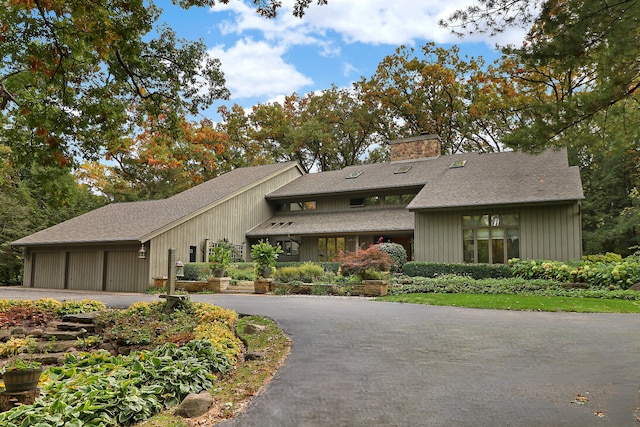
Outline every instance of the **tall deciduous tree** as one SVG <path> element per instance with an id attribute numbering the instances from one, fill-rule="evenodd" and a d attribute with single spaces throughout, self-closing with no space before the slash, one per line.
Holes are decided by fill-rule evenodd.
<path id="1" fill-rule="evenodd" d="M 564 143 L 569 129 L 593 118 L 601 111 L 629 99 L 637 94 L 640 87 L 640 0 L 591 0 L 552 0 L 531 2 L 527 0 L 478 0 L 477 4 L 455 13 L 445 24 L 463 32 L 474 31 L 498 32 L 506 25 L 531 25 L 528 36 L 521 47 L 508 47 L 503 50 L 512 64 L 511 77 L 529 86 L 532 91 L 548 96 L 532 97 L 519 106 L 523 119 L 522 126 L 505 139 L 506 144 L 538 151 L 548 145 Z"/>
<path id="2" fill-rule="evenodd" d="M 204 43 L 178 40 L 174 32 L 166 27 L 154 27 L 161 11 L 149 0 L 89 2 L 84 0 L 11 0 L 0 9 L 0 142 L 10 146 L 16 156 L 32 157 L 37 154 L 44 160 L 54 159 L 63 166 L 79 157 L 95 158 L 139 125 L 142 116 L 163 114 L 166 118 L 165 125 L 174 132 L 180 131 L 181 117 L 188 113 L 195 114 L 212 104 L 213 100 L 228 97 L 219 61 L 208 56 Z M 131 105 L 138 107 L 130 111 Z"/>
<path id="3" fill-rule="evenodd" d="M 491 116 L 499 103 L 499 97 L 509 85 L 503 80 L 501 84 L 490 75 L 490 71 L 483 71 L 484 64 L 481 58 L 465 60 L 459 57 L 459 50 L 455 46 L 448 50 L 429 42 L 417 53 L 411 48 L 399 47 L 395 54 L 385 57 L 379 65 L 375 74 L 369 79 L 362 79 L 358 85 L 369 105 L 377 106 L 380 132 L 388 139 L 412 136 L 425 132 L 440 135 L 443 141 L 443 151 L 450 153 L 473 150 L 480 151 L 500 150 L 499 135 L 502 118 Z"/>
<path id="4" fill-rule="evenodd" d="M 22 262 L 21 254 L 10 245 L 11 242 L 39 230 L 55 224 L 100 206 L 104 201 L 90 192 L 86 187 L 76 184 L 69 167 L 51 166 L 43 166 L 34 161 L 28 165 L 18 165 L 9 147 L 0 144 L 0 284 L 12 284 L 21 282 Z"/>
<path id="5" fill-rule="evenodd" d="M 285 98 L 283 103 L 256 104 L 248 114 L 242 107 L 235 106 L 230 110 L 225 108 L 221 109 L 224 120 L 219 129 L 229 135 L 229 144 L 225 155 L 229 158 L 242 158 L 249 164 L 259 164 L 276 161 L 298 161 L 306 171 L 317 170 L 323 171 L 336 169 L 368 161 L 373 154 L 375 159 L 384 156 L 378 153 L 381 142 L 379 128 L 381 121 L 375 109 L 363 97 L 358 88 L 350 89 L 341 89 L 334 86 L 326 90 L 318 93 L 311 93 L 301 97 L 295 93 Z"/>
<path id="6" fill-rule="evenodd" d="M 215 130 L 211 121 L 205 119 L 199 123 L 192 123 L 185 120 L 181 122 L 182 132 L 177 136 L 167 133 L 163 124 L 164 116 L 158 118 L 148 117 L 143 124 L 143 131 L 134 138 L 122 138 L 118 146 L 111 149 L 106 156 L 108 164 L 97 162 L 86 162 L 75 174 L 83 182 L 87 183 L 93 190 L 104 195 L 111 201 L 129 201 L 165 198 L 212 178 L 218 175 L 219 155 L 225 150 L 227 137 Z"/>

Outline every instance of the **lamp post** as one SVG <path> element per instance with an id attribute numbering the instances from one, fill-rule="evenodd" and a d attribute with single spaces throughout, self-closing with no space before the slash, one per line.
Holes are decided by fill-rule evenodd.
<path id="1" fill-rule="evenodd" d="M 165 298 L 167 302 L 165 309 L 166 312 L 171 312 L 180 301 L 187 299 L 186 295 L 174 295 L 175 291 L 176 276 L 183 277 L 184 275 L 184 264 L 180 261 L 176 261 L 175 248 L 170 248 L 168 251 L 168 269 L 167 282 L 166 295 L 160 295 L 161 298 Z"/>

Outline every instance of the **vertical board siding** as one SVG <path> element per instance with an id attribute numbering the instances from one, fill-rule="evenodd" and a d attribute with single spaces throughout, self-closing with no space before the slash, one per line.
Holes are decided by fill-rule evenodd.
<path id="1" fill-rule="evenodd" d="M 551 206 L 491 209 L 441 212 L 415 212 L 415 260 L 426 262 L 459 263 L 463 262 L 462 236 L 462 226 L 461 219 L 463 215 L 518 213 L 520 222 L 520 259 L 544 259 L 566 261 L 581 259 L 581 222 L 579 205 L 576 203 Z"/>
<path id="2" fill-rule="evenodd" d="M 42 252 L 33 250 L 31 257 L 33 264 L 33 273 L 32 282 L 33 287 L 39 288 L 64 289 L 64 277 L 66 252 Z"/>
<path id="3" fill-rule="evenodd" d="M 165 277 L 168 271 L 167 256 L 168 249 L 172 247 L 176 249 L 176 259 L 186 263 L 189 259 L 189 246 L 197 246 L 197 259 L 202 259 L 205 238 L 213 242 L 226 238 L 233 244 L 244 244 L 245 259 L 249 259 L 250 248 L 246 238 L 245 233 L 272 216 L 273 212 L 264 196 L 301 175 L 297 169 L 286 171 L 243 191 L 230 199 L 225 201 L 161 234 L 151 240 L 149 257 L 151 261 L 149 283 L 152 282 L 153 277 Z"/>
<path id="4" fill-rule="evenodd" d="M 581 240 L 581 223 L 580 212 L 578 203 L 567 205 L 560 205 L 536 208 L 524 209 L 520 213 L 521 223 L 521 246 L 520 250 L 522 259 L 545 259 L 563 261 L 578 260 L 582 257 Z"/>
<path id="5" fill-rule="evenodd" d="M 105 273 L 105 290 L 113 292 L 144 292 L 148 287 L 146 269 L 147 263 L 143 260 L 137 259 L 137 247 L 135 250 L 121 251 L 110 251 L 107 258 L 108 262 Z"/>
<path id="6" fill-rule="evenodd" d="M 458 212 L 441 212 L 433 213 L 415 212 L 414 252 L 415 251 L 414 257 L 415 261 L 450 263 L 458 263 L 462 262 L 462 242 L 461 219 L 462 214 Z"/>
<path id="7" fill-rule="evenodd" d="M 98 291 L 102 291 L 102 251 L 96 251 L 74 252 L 68 252 L 67 278 L 66 289 L 80 290 L 84 289 Z"/>
<path id="8" fill-rule="evenodd" d="M 138 260 L 137 255 L 138 245 L 124 245 L 86 246 L 63 246 L 56 248 L 56 252 L 51 252 L 53 248 L 41 249 L 32 249 L 30 258 L 33 265 L 33 277 L 29 284 L 38 288 L 85 290 L 99 291 L 106 290 L 132 292 L 144 292 L 147 288 L 148 264 L 147 260 Z"/>

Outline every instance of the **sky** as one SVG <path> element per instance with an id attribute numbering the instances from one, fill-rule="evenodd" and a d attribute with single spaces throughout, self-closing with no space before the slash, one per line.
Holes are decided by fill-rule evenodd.
<path id="1" fill-rule="evenodd" d="M 259 103 L 276 102 L 295 92 L 300 95 L 329 88 L 334 84 L 338 87 L 347 87 L 362 77 L 371 77 L 380 62 L 402 45 L 417 49 L 431 41 L 445 48 L 458 45 L 461 56 L 483 57 L 488 64 L 500 56 L 495 45 L 521 44 L 526 31 L 519 29 L 509 29 L 497 37 L 483 35 L 459 37 L 437 24 L 439 20 L 447 17 L 454 11 L 470 4 L 472 0 L 332 0 L 326 6 L 318 6 L 313 2 L 303 18 L 292 17 L 291 8 L 292 0 L 282 0 L 283 6 L 276 19 L 267 19 L 256 14 L 254 6 L 248 0 L 231 0 L 228 5 L 218 4 L 210 8 L 193 8 L 185 10 L 173 5 L 170 0 L 156 0 L 156 4 L 164 10 L 160 20 L 176 31 L 178 37 L 190 40 L 203 40 L 210 55 L 221 60 L 221 68 L 225 75 L 227 88 L 232 92 L 228 102 L 217 102 L 202 115 L 217 122 L 216 110 L 221 105 L 239 104 L 246 109 Z"/>

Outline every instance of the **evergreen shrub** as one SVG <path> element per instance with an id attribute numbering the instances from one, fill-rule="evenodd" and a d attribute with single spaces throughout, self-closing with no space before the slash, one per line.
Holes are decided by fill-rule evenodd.
<path id="1" fill-rule="evenodd" d="M 391 270 L 394 273 L 402 271 L 402 268 L 407 261 L 407 253 L 405 249 L 402 245 L 397 243 L 386 242 L 374 245 L 379 249 L 388 254 L 392 261 Z"/>
<path id="2" fill-rule="evenodd" d="M 511 270 L 508 265 L 498 264 L 457 264 L 429 263 L 412 261 L 406 263 L 402 269 L 404 275 L 412 277 L 437 277 L 443 275 L 454 275 L 467 276 L 475 279 L 494 278 L 506 278 L 511 277 Z"/>

